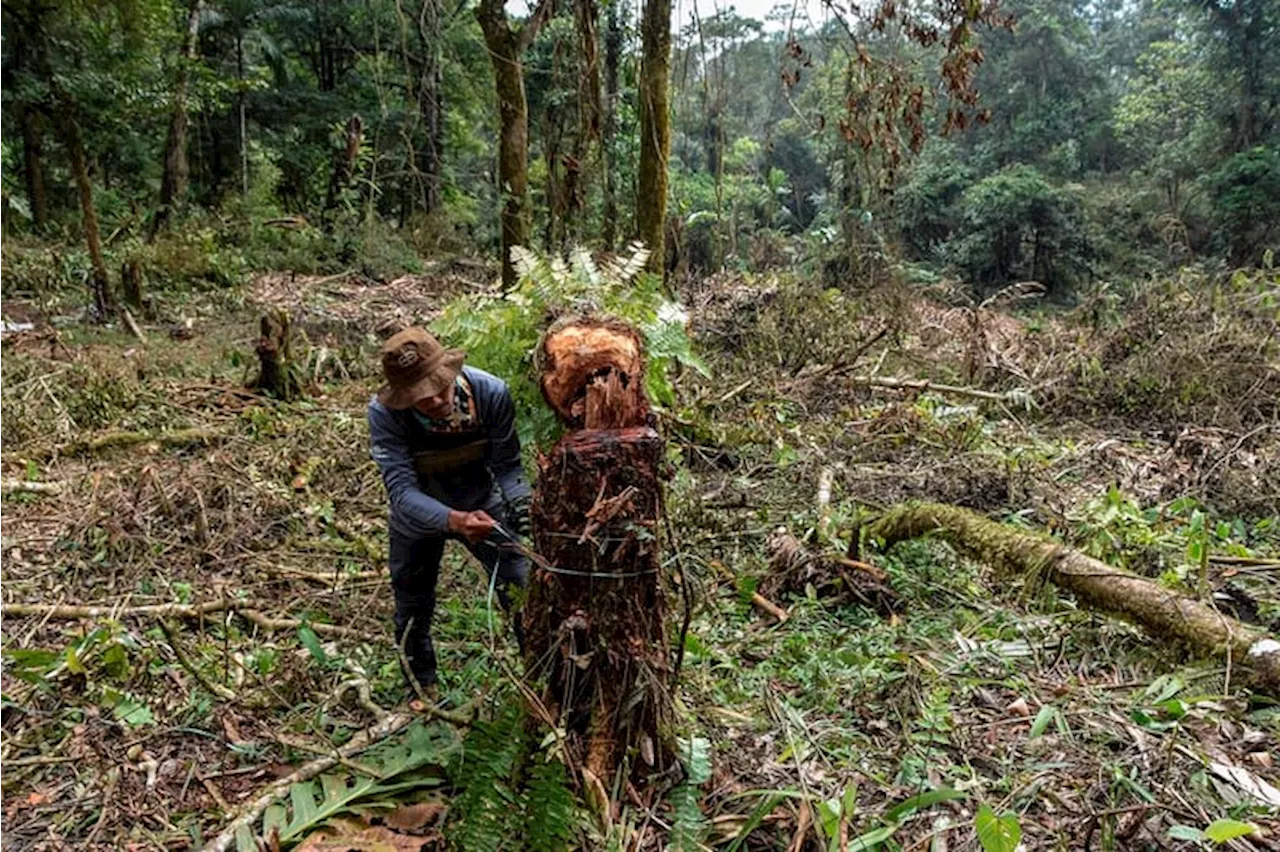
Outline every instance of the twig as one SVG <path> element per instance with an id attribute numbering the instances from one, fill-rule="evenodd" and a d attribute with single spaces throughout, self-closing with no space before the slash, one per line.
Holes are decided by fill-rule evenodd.
<path id="1" fill-rule="evenodd" d="M 160 626 L 170 647 L 181 665 L 209 692 L 225 700 L 236 700 L 237 696 L 232 690 L 225 686 L 212 682 L 203 674 L 189 657 L 175 637 L 175 629 L 173 624 L 166 619 L 160 619 Z"/>
<path id="2" fill-rule="evenodd" d="M 225 439 L 227 434 L 214 430 L 193 428 L 156 433 L 123 431 L 107 433 L 91 439 L 83 440 L 47 449 L 39 455 L 44 457 L 80 455 L 92 454 L 100 451 L 151 442 L 170 447 L 183 446 L 198 443 L 206 443 Z"/>
<path id="3" fill-rule="evenodd" d="M 249 828 L 273 802 L 285 794 L 293 785 L 310 779 L 371 746 L 407 726 L 417 718 L 413 713 L 396 713 L 389 716 L 356 735 L 333 755 L 318 758 L 305 764 L 289 775 L 279 779 L 268 786 L 242 810 L 240 814 L 227 825 L 218 836 L 203 847 L 203 852 L 226 852 L 234 846 L 236 833 L 241 827 Z"/>
<path id="4" fill-rule="evenodd" d="M 850 376 L 847 380 L 853 384 L 887 389 L 923 391 L 930 390 L 953 395 L 1016 404 L 1029 405 L 1033 400 L 1026 390 L 1017 390 L 1006 392 L 995 392 L 934 382 L 929 380 L 911 380 L 888 377 L 868 376 Z"/>
<path id="5" fill-rule="evenodd" d="M 145 344 L 148 340 L 128 308 L 122 308 L 121 313 L 126 325 L 134 336 L 141 342 Z"/>
<path id="6" fill-rule="evenodd" d="M 19 492 L 55 495 L 61 493 L 63 487 L 61 483 L 53 482 L 39 482 L 23 480 L 2 480 L 0 484 L 0 494 L 6 495 Z"/>
<path id="7" fill-rule="evenodd" d="M 304 624 L 301 620 L 269 617 L 253 605 L 226 600 L 208 602 L 196 605 L 186 604 L 165 604 L 128 607 L 23 604 L 17 603 L 0 605 L 0 614 L 7 616 L 39 616 L 59 620 L 137 617 L 147 617 L 191 619 L 222 611 L 234 612 L 264 630 L 271 632 L 293 631 Z M 383 641 L 379 637 L 361 630 L 323 623 L 307 622 L 308 626 L 319 635 L 350 638 L 373 642 Z"/>
<path id="8" fill-rule="evenodd" d="M 758 592 L 753 592 L 751 596 L 751 602 L 759 609 L 774 617 L 780 624 L 786 622 L 789 618 L 789 613 L 785 609 L 766 598 Z M 736 582 L 736 579 L 727 566 L 717 560 L 712 560 L 712 564 L 731 582 Z"/>

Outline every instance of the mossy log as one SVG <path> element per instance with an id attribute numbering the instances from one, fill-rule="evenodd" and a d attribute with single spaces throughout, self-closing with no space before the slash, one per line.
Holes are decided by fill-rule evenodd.
<path id="1" fill-rule="evenodd" d="M 868 537 L 891 544 L 935 533 L 965 555 L 1000 569 L 1041 577 L 1070 592 L 1085 606 L 1119 616 L 1144 628 L 1158 638 L 1182 643 L 1197 651 L 1224 659 L 1248 673 L 1254 686 L 1271 694 L 1280 694 L 1280 644 L 1261 629 L 1244 624 L 1199 601 L 1166 588 L 1153 581 L 1109 565 L 1049 539 L 1009 528 L 957 506 L 924 503 L 896 505 L 867 528 Z"/>
<path id="2" fill-rule="evenodd" d="M 541 355 L 544 393 L 571 429 L 541 461 L 532 507 L 535 545 L 550 567 L 535 568 L 524 613 L 526 671 L 540 687 L 543 703 L 567 736 L 571 764 L 581 768 L 587 785 L 598 779 L 609 790 L 621 770 L 639 787 L 676 767 L 671 730 L 674 713 L 671 689 L 673 673 L 666 618 L 668 609 L 660 575 L 659 534 L 664 443 L 653 427 L 642 389 L 643 359 L 635 331 L 608 320 L 580 319 L 558 325 L 544 339 Z"/>

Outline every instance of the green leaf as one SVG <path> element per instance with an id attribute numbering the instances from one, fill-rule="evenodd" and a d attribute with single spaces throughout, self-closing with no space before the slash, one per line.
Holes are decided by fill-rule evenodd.
<path id="1" fill-rule="evenodd" d="M 1038 712 L 1029 732 L 1029 739 L 1037 738 L 1043 734 L 1054 717 L 1057 711 L 1053 705 L 1043 705 Z"/>
<path id="2" fill-rule="evenodd" d="M 1255 825 L 1230 819 L 1219 819 L 1210 824 L 1203 832 L 1205 838 L 1217 844 L 1221 844 L 1233 839 L 1253 834 L 1258 829 Z"/>
<path id="3" fill-rule="evenodd" d="M 936 804 L 949 801 L 966 798 L 967 794 L 949 787 L 944 787 L 916 795 L 908 798 L 892 808 L 885 815 L 885 822 L 900 822 L 917 811 L 926 809 Z"/>
<path id="4" fill-rule="evenodd" d="M 702 737 L 692 737 L 682 743 L 682 759 L 685 765 L 688 776 L 688 783 L 695 786 L 701 785 L 710 779 L 712 771 L 709 740 Z"/>
<path id="5" fill-rule="evenodd" d="M 984 852 L 1015 852 L 1021 838 L 1021 830 L 1017 816 L 1011 813 L 998 817 L 990 806 L 985 804 L 980 807 L 975 819 L 975 830 Z"/>
<path id="6" fill-rule="evenodd" d="M 876 848 L 890 838 L 901 827 L 895 824 L 881 827 L 870 831 L 850 840 L 847 849 L 851 852 L 865 852 Z"/>
<path id="7" fill-rule="evenodd" d="M 1170 839 L 1197 842 L 1204 840 L 1204 834 L 1200 829 L 1187 825 L 1179 824 L 1171 827 L 1167 833 L 1167 835 Z"/>
<path id="8" fill-rule="evenodd" d="M 126 696 L 122 696 L 112 709 L 115 715 L 123 724 L 134 727 L 154 724 L 154 717 L 149 707 Z"/>
<path id="9" fill-rule="evenodd" d="M 327 666 L 329 660 L 325 651 L 317 635 L 314 630 L 305 624 L 298 628 L 298 636 L 300 641 L 318 663 L 323 666 Z"/>

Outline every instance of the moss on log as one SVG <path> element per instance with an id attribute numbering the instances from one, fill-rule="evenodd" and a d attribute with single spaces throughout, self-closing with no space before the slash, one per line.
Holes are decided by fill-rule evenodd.
<path id="1" fill-rule="evenodd" d="M 1153 581 L 1109 565 L 1049 539 L 1012 529 L 957 506 L 924 503 L 895 506 L 866 529 L 869 538 L 882 540 L 886 547 L 900 541 L 935 534 L 967 556 L 1000 569 L 1041 577 L 1070 592 L 1086 606 L 1124 618 L 1146 629 L 1159 639 L 1183 643 L 1197 651 L 1224 659 L 1246 670 L 1255 686 L 1271 694 L 1280 694 L 1280 644 L 1259 628 L 1248 626 L 1199 601 L 1166 588 Z"/>

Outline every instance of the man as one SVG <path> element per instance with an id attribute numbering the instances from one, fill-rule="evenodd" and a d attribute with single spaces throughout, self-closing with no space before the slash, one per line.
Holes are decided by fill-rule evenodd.
<path id="1" fill-rule="evenodd" d="M 381 360 L 386 383 L 368 405 L 372 457 L 380 468 L 390 501 L 389 564 L 395 599 L 395 636 L 407 659 L 407 676 L 429 691 L 437 682 L 436 657 L 430 635 L 440 563 L 446 538 L 460 539 L 491 574 L 497 569 L 496 589 L 504 609 L 510 606 L 508 585 L 526 586 L 529 562 L 512 547 L 500 547 L 501 533 L 494 534 L 497 523 L 518 536 L 528 536 L 530 491 L 521 467 L 519 439 L 514 426 L 514 407 L 507 384 L 491 374 L 463 364 L 465 352 L 445 349 L 429 332 L 412 327 L 390 337 L 381 348 Z"/>

